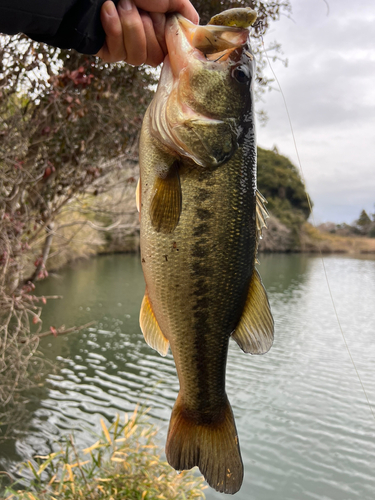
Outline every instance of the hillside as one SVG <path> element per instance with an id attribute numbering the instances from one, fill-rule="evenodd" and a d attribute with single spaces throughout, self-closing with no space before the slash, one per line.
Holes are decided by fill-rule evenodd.
<path id="1" fill-rule="evenodd" d="M 270 213 L 270 217 L 267 221 L 268 229 L 263 232 L 263 237 L 258 250 L 265 252 L 308 252 L 364 254 L 375 254 L 375 213 L 372 216 L 373 221 L 363 209 L 358 220 L 351 225 L 345 224 L 336 225 L 331 223 L 316 228 L 307 222 L 310 212 L 307 195 L 298 170 L 286 157 L 279 154 L 276 150 L 272 151 L 258 148 L 258 189 L 267 199 L 268 203 L 267 207 Z"/>
<path id="2" fill-rule="evenodd" d="M 297 168 L 286 157 L 281 155 L 275 150 L 266 150 L 258 147 L 258 189 L 268 201 L 267 207 L 271 216 L 267 223 L 268 229 L 263 232 L 263 239 L 260 245 L 260 251 L 280 251 L 301 251 L 301 233 L 303 225 L 310 215 L 310 211 L 307 196 Z"/>

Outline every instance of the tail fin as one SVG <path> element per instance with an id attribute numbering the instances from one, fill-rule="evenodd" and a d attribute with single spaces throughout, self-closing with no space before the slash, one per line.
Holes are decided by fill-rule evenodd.
<path id="1" fill-rule="evenodd" d="M 243 467 L 235 423 L 231 407 L 227 399 L 220 417 L 208 424 L 199 424 L 195 418 L 185 410 L 180 393 L 172 412 L 166 447 L 167 460 L 172 467 L 179 471 L 198 466 L 209 485 L 220 492 L 234 494 L 240 489 L 243 479 Z"/>

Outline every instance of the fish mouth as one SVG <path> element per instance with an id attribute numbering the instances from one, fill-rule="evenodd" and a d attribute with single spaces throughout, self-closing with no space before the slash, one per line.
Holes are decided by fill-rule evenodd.
<path id="1" fill-rule="evenodd" d="M 179 14 L 175 14 L 168 17 L 166 28 L 166 40 L 171 68 L 174 76 L 177 77 L 183 68 L 187 66 L 192 57 L 202 61 L 217 62 L 221 64 L 225 63 L 233 52 L 246 44 L 249 34 L 249 29 L 229 26 L 206 25 L 202 26 L 196 25 L 191 22 Z"/>
<path id="2" fill-rule="evenodd" d="M 236 148 L 238 138 L 232 118 L 222 119 L 219 113 L 203 104 L 209 84 L 193 80 L 201 75 L 209 76 L 205 71 L 211 72 L 214 78 L 214 72 L 231 74 L 231 69 L 241 58 L 248 47 L 249 30 L 245 28 L 213 25 L 197 26 L 178 14 L 172 14 L 167 21 L 165 34 L 168 53 L 164 61 L 156 96 L 150 107 L 150 133 L 159 143 L 180 157 L 190 158 L 194 163 L 203 167 L 216 167 L 228 159 Z M 224 142 L 220 136 L 219 144 L 215 143 L 215 133 L 210 140 L 201 138 L 203 133 L 209 130 L 224 130 L 227 138 Z"/>

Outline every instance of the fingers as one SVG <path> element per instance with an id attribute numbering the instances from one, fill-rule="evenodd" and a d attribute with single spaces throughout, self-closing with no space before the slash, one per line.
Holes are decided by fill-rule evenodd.
<path id="1" fill-rule="evenodd" d="M 197 12 L 189 0 L 135 0 L 136 6 L 146 11 L 151 12 L 165 13 L 170 12 L 178 12 L 191 21 L 196 24 L 200 23 L 199 22 L 199 16 Z"/>
<path id="2" fill-rule="evenodd" d="M 106 35 L 106 39 L 104 45 L 97 55 L 105 62 L 117 62 L 126 59 L 126 53 L 123 39 L 121 22 L 115 6 L 113 2 L 110 0 L 104 3 L 101 10 L 101 22 Z"/>
<path id="3" fill-rule="evenodd" d="M 164 14 L 152 12 L 149 14 L 153 24 L 153 28 L 155 33 L 156 38 L 165 56 L 168 52 L 165 39 L 165 31 L 166 17 Z"/>
<path id="4" fill-rule="evenodd" d="M 108 0 L 103 5 L 101 11 L 101 20 L 106 36 L 105 44 L 97 55 L 107 62 L 114 62 L 123 60 L 133 65 L 140 65 L 144 63 L 154 66 L 160 64 L 167 53 L 165 38 L 165 25 L 166 21 L 165 12 L 179 12 L 193 22 L 199 22 L 198 14 L 188 0 L 120 0 L 116 8 L 112 1 Z"/>
<path id="5" fill-rule="evenodd" d="M 146 12 L 141 12 L 141 18 L 143 25 L 145 35 L 146 39 L 146 47 L 147 57 L 145 63 L 154 67 L 158 66 L 163 60 L 165 55 L 160 45 L 155 31 L 153 22 L 150 16 Z"/>
<path id="6" fill-rule="evenodd" d="M 143 64 L 147 58 L 147 48 L 146 37 L 141 17 L 139 12 L 132 0 L 120 0 L 117 6 L 123 33 L 123 41 L 126 52 L 126 62 L 137 66 Z"/>

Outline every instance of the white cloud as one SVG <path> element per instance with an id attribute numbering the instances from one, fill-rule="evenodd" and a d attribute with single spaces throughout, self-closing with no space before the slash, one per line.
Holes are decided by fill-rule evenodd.
<path id="1" fill-rule="evenodd" d="M 316 219 L 350 222 L 357 218 L 363 207 L 370 212 L 374 212 L 375 194 L 375 48 L 374 40 L 375 2 L 368 0 L 360 0 L 355 4 L 346 0 L 327 0 L 331 9 L 328 17 L 324 0 L 292 0 L 294 22 L 284 17 L 276 23 L 265 41 L 267 47 L 274 39 L 281 43 L 285 56 L 290 60 L 287 69 L 276 61 L 273 66 L 286 97 L 306 178 L 308 189 L 315 204 Z M 264 107 L 270 117 L 266 127 L 258 127 L 258 141 L 261 146 L 270 148 L 276 144 L 280 152 L 297 164 L 296 154 L 283 101 L 279 92 L 275 91 L 265 95 Z"/>

